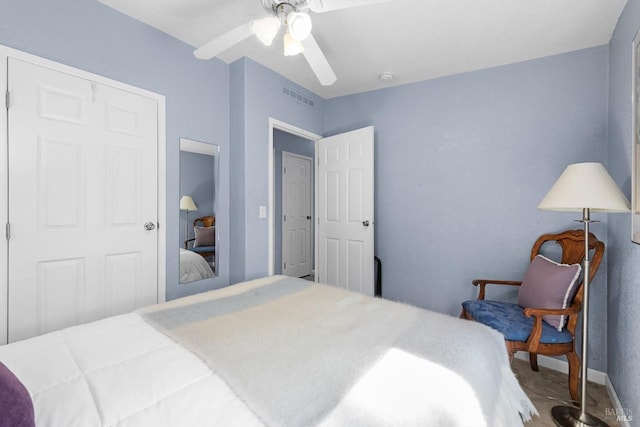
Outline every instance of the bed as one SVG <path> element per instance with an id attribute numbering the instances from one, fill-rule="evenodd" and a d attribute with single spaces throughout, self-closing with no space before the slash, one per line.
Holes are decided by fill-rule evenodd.
<path id="1" fill-rule="evenodd" d="M 0 359 L 27 389 L 33 402 L 37 426 L 444 426 L 517 426 L 537 412 L 511 372 L 502 335 L 480 324 L 299 279 L 271 276 L 141 309 L 136 312 L 70 328 L 0 347 Z"/>
<path id="2" fill-rule="evenodd" d="M 204 257 L 199 254 L 192 251 L 181 248 L 180 249 L 179 263 L 180 271 L 180 276 L 179 283 L 186 283 L 194 281 L 201 280 L 213 277 L 213 270 Z"/>

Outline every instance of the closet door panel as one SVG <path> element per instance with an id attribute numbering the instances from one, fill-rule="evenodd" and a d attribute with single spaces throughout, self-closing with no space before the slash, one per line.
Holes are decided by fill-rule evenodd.
<path id="1" fill-rule="evenodd" d="M 148 222 L 157 223 L 157 101 L 62 72 L 11 58 L 8 62 L 8 82 L 12 100 L 8 115 L 9 177 L 9 219 L 12 234 L 9 243 L 9 269 L 8 340 L 12 342 L 65 327 L 128 311 L 157 301 L 157 229 L 147 230 L 143 225 Z"/>

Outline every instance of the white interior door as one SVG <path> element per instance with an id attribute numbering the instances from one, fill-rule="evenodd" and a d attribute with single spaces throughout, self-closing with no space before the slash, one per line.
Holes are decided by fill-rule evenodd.
<path id="1" fill-rule="evenodd" d="M 374 127 L 368 127 L 318 140 L 318 208 L 318 281 L 373 296 L 374 293 Z"/>
<path id="2" fill-rule="evenodd" d="M 72 325 L 94 320 L 157 302 L 158 211 L 157 174 L 158 106 L 155 100 L 10 57 L 8 65 L 8 84 L 12 103 L 8 111 L 9 144 L 9 221 L 11 229 L 9 244 L 9 294 L 8 315 L 9 343 Z"/>
<path id="3" fill-rule="evenodd" d="M 312 159 L 307 157 L 283 151 L 282 156 L 282 212 L 283 216 L 282 257 L 282 271 L 284 275 L 295 277 L 301 277 L 312 274 L 312 246 L 313 242 L 311 229 L 312 219 L 311 211 L 312 177 Z"/>

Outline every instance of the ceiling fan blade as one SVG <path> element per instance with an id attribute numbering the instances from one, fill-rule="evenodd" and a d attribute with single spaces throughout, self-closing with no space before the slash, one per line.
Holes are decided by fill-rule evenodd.
<path id="1" fill-rule="evenodd" d="M 313 12 L 318 13 L 328 12 L 341 9 L 361 6 L 378 3 L 387 2 L 392 0 L 309 0 L 309 7 Z"/>
<path id="2" fill-rule="evenodd" d="M 254 34 L 253 25 L 253 20 L 240 26 L 235 28 L 213 40 L 205 44 L 194 51 L 195 56 L 200 59 L 210 59 L 216 56 L 238 43 L 253 35 Z"/>
<path id="3" fill-rule="evenodd" d="M 336 82 L 337 78 L 334 72 L 320 48 L 313 36 L 311 34 L 302 42 L 304 49 L 303 54 L 319 81 L 324 86 L 329 86 Z"/>

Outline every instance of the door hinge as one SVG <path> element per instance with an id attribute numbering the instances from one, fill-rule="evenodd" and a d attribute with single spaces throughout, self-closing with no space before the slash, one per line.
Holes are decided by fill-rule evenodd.
<path id="1" fill-rule="evenodd" d="M 286 271 L 287 266 L 286 262 L 284 262 L 284 267 L 283 267 Z"/>
<path id="2" fill-rule="evenodd" d="M 5 94 L 5 101 L 6 109 L 9 109 L 10 105 L 10 92 L 7 90 Z"/>
<path id="3" fill-rule="evenodd" d="M 283 221 L 286 222 L 286 215 L 283 216 Z"/>
<path id="4" fill-rule="evenodd" d="M 6 226 L 6 239 L 9 240 L 10 240 L 11 233 L 10 232 L 10 223 L 7 223 Z"/>
<path id="5" fill-rule="evenodd" d="M 284 167 L 283 170 L 283 174 L 286 174 L 286 167 Z"/>

